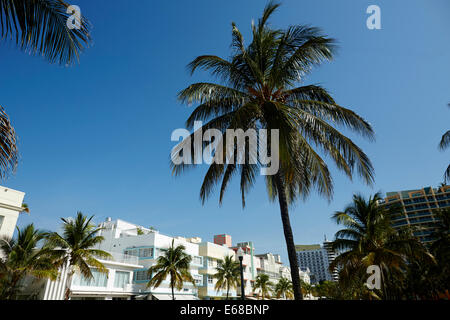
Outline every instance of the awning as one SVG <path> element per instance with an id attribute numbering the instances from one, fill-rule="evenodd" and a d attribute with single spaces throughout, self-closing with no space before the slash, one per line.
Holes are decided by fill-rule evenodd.
<path id="1" fill-rule="evenodd" d="M 175 294 L 175 300 L 199 300 L 199 298 L 193 295 L 179 295 Z M 172 295 L 170 294 L 152 294 L 154 298 L 155 298 L 158 300 L 172 300 Z"/>

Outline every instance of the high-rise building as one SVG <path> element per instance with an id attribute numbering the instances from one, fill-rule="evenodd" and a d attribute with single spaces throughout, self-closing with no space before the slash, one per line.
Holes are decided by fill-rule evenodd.
<path id="1" fill-rule="evenodd" d="M 435 215 L 436 210 L 450 208 L 450 186 L 446 185 L 438 188 L 426 187 L 421 189 L 390 192 L 386 193 L 386 198 L 380 204 L 388 206 L 399 206 L 400 210 L 391 217 L 393 228 L 399 228 L 409 226 L 418 227 L 419 230 L 413 233 L 424 243 L 427 244 L 434 240 L 431 236 L 440 220 Z"/>
<path id="2" fill-rule="evenodd" d="M 310 274 L 311 283 L 317 283 L 321 281 L 337 281 L 337 272 L 330 272 L 329 267 L 332 260 L 336 257 L 336 253 L 331 249 L 331 242 L 325 241 L 322 247 L 320 244 L 306 245 L 296 245 L 296 249 L 298 262 L 300 270 L 304 271 L 309 270 Z"/>

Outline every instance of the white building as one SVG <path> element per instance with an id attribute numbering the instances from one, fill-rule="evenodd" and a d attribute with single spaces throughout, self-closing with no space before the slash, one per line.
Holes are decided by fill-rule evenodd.
<path id="1" fill-rule="evenodd" d="M 329 242 L 325 242 L 323 247 L 319 244 L 311 245 L 296 245 L 296 250 L 298 262 L 300 270 L 305 271 L 310 271 L 311 283 L 317 283 L 321 281 L 332 281 L 337 280 L 337 272 L 330 273 L 329 266 L 331 262 L 335 257 L 331 248 Z"/>
<path id="2" fill-rule="evenodd" d="M 138 264 L 138 258 L 117 253 L 109 253 L 113 256 L 108 260 L 98 259 L 109 271 L 106 273 L 101 273 L 94 269 L 91 269 L 93 279 L 87 279 L 75 272 L 69 285 L 70 291 L 70 300 L 128 300 L 133 298 L 137 295 L 138 289 L 134 288 L 133 281 L 133 274 L 134 270 L 144 267 Z M 28 277 L 23 285 L 27 288 L 23 295 L 29 299 L 46 300 L 64 300 L 68 281 L 67 276 L 67 269 L 63 268 L 60 272 L 60 276 L 58 280 L 54 281 L 46 280 L 38 280 Z"/>
<path id="3" fill-rule="evenodd" d="M 108 219 L 100 225 L 103 229 L 99 234 L 106 239 L 103 243 L 99 245 L 99 249 L 111 252 L 133 256 L 137 257 L 138 263 L 142 267 L 134 269 L 132 281 L 134 285 L 132 288 L 135 294 L 140 296 L 145 295 L 157 300 L 168 300 L 172 299 L 169 278 L 163 282 L 161 286 L 157 288 L 147 288 L 147 284 L 150 278 L 147 272 L 149 268 L 155 264 L 157 259 L 171 246 L 173 241 L 174 246 L 183 245 L 187 254 L 191 255 L 192 259 L 190 266 L 190 271 L 195 281 L 197 287 L 203 285 L 203 276 L 199 274 L 198 269 L 203 267 L 203 259 L 199 254 L 199 244 L 202 239 L 196 238 L 171 237 L 161 234 L 157 230 L 152 230 L 120 220 L 112 221 Z M 197 300 L 197 290 L 192 283 L 186 282 L 181 290 L 175 290 L 175 298 L 179 300 Z"/>
<path id="4" fill-rule="evenodd" d="M 19 215 L 23 210 L 22 206 L 25 193 L 15 190 L 1 186 L 0 187 L 0 237 L 12 238 L 16 227 L 17 220 Z"/>
<path id="5" fill-rule="evenodd" d="M 224 258 L 231 255 L 236 260 L 235 252 L 226 245 L 207 242 L 203 242 L 199 244 L 199 253 L 203 258 L 203 267 L 199 269 L 199 273 L 203 278 L 203 282 L 198 287 L 198 293 L 201 298 L 208 299 L 213 299 L 219 297 L 226 297 L 226 289 L 222 290 L 216 290 L 215 287 L 217 281 L 214 277 L 217 271 L 217 267 Z M 230 288 L 229 297 L 237 297 L 237 292 L 236 288 Z"/>
<path id="6" fill-rule="evenodd" d="M 147 288 L 147 284 L 150 278 L 147 271 L 172 244 L 185 246 L 185 252 L 191 256 L 190 272 L 195 281 L 195 286 L 191 283 L 185 282 L 182 290 L 175 290 L 175 296 L 177 300 L 218 299 L 226 297 L 226 289 L 215 290 L 216 280 L 214 276 L 221 261 L 227 256 L 231 256 L 237 261 L 236 252 L 239 247 L 245 251 L 243 259 L 245 293 L 246 297 L 254 297 L 253 284 L 258 274 L 267 273 L 274 284 L 282 277 L 291 279 L 290 269 L 282 264 L 280 256 L 269 253 L 255 256 L 252 242 L 239 243 L 236 247 L 232 247 L 231 236 L 225 235 L 215 236 L 214 243 L 202 242 L 200 238 L 171 237 L 147 228 L 120 220 L 113 221 L 109 218 L 99 226 L 103 228 L 99 234 L 106 239 L 96 248 L 109 252 L 113 258 L 106 260 L 100 260 L 108 270 L 107 274 L 101 273 L 92 268 L 94 279 L 88 280 L 77 274 L 73 278 L 70 282 L 70 300 L 87 300 L 143 299 L 172 300 L 172 295 L 168 277 L 159 288 Z M 25 285 L 28 289 L 25 295 L 31 298 L 47 300 L 60 300 L 64 299 L 67 277 L 66 271 L 61 269 L 61 277 L 56 281 L 38 281 L 28 278 Z M 229 297 L 240 297 L 240 288 L 230 288 Z M 309 283 L 309 276 L 305 273 L 300 274 Z"/>

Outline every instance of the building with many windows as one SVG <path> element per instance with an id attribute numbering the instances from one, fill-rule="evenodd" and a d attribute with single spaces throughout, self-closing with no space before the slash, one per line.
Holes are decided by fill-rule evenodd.
<path id="1" fill-rule="evenodd" d="M 163 300 L 168 300 L 172 299 L 169 279 L 167 279 L 157 288 L 147 288 L 147 284 L 150 278 L 148 273 L 148 269 L 155 264 L 159 256 L 163 255 L 166 250 L 173 244 L 174 246 L 183 245 L 187 254 L 191 255 L 192 259 L 190 266 L 190 272 L 195 281 L 197 287 L 203 285 L 203 276 L 198 272 L 203 266 L 203 258 L 199 254 L 199 244 L 202 240 L 198 238 L 172 237 L 158 233 L 158 231 L 149 229 L 120 220 L 113 221 L 109 218 L 99 226 L 102 227 L 101 234 L 105 239 L 103 243 L 99 245 L 99 249 L 111 252 L 115 252 L 131 256 L 136 257 L 141 268 L 136 268 L 133 273 L 133 289 L 135 294 L 140 296 L 145 295 L 152 299 Z M 198 295 L 197 289 L 192 283 L 186 282 L 181 290 L 175 290 L 175 298 L 182 300 L 196 300 Z"/>
<path id="2" fill-rule="evenodd" d="M 185 252 L 191 256 L 190 272 L 195 282 L 195 286 L 191 283 L 185 282 L 182 289 L 175 291 L 175 298 L 179 300 L 218 299 L 226 297 L 226 289 L 215 290 L 217 268 L 225 257 L 231 256 L 237 261 L 236 252 L 240 247 L 245 251 L 243 259 L 245 295 L 249 297 L 254 297 L 253 284 L 258 274 L 264 273 L 269 275 L 271 281 L 275 283 L 282 277 L 291 279 L 290 269 L 282 264 L 280 256 L 272 253 L 255 255 L 252 242 L 239 243 L 233 247 L 230 235 L 220 235 L 214 237 L 214 243 L 204 242 L 199 238 L 170 237 L 152 229 L 148 229 L 119 219 L 114 221 L 109 218 L 98 226 L 102 228 L 99 234 L 106 239 L 97 248 L 108 252 L 113 256 L 109 259 L 98 259 L 108 268 L 108 273 L 101 273 L 92 268 L 93 279 L 87 279 L 76 273 L 69 282 L 66 267 L 60 271 L 61 275 L 57 281 L 46 281 L 27 278 L 25 285 L 27 289 L 24 294 L 25 298 L 49 300 L 63 300 L 66 286 L 70 287 L 70 300 L 92 300 L 141 299 L 168 300 L 172 299 L 171 290 L 168 277 L 159 288 L 147 288 L 147 284 L 150 278 L 148 270 L 171 245 L 185 245 Z M 240 288 L 231 288 L 229 294 L 230 298 L 240 296 Z M 309 274 L 301 271 L 300 275 L 305 282 L 309 282 Z"/>
<path id="3" fill-rule="evenodd" d="M 337 280 L 337 272 L 330 273 L 329 266 L 331 262 L 335 257 L 335 253 L 330 246 L 330 242 L 325 241 L 323 247 L 319 244 L 309 245 L 296 245 L 296 250 L 298 262 L 300 270 L 304 271 L 309 270 L 310 272 L 310 279 L 312 284 L 318 283 L 321 281 L 333 281 Z"/>
<path id="4" fill-rule="evenodd" d="M 394 228 L 399 228 L 407 226 L 412 226 L 419 229 L 413 233 L 424 243 L 427 244 L 434 240 L 431 236 L 439 221 L 435 214 L 436 210 L 450 208 L 450 186 L 446 185 L 438 188 L 427 187 L 420 189 L 399 191 L 393 192 L 388 192 L 385 199 L 379 203 L 389 207 L 398 206 L 400 210 L 391 217 Z"/>

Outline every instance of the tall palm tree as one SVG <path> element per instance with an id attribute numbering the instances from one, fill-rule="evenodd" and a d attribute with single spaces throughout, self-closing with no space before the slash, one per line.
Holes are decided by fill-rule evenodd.
<path id="1" fill-rule="evenodd" d="M 68 219 L 60 218 L 63 222 L 62 228 L 63 230 L 61 235 L 56 232 L 47 234 L 47 247 L 53 250 L 52 254 L 56 261 L 56 265 L 61 268 L 67 267 L 67 279 L 66 284 L 65 299 L 68 300 L 70 296 L 70 286 L 74 273 L 80 274 L 87 279 L 93 279 L 91 268 L 94 268 L 100 272 L 104 273 L 108 273 L 107 268 L 97 259 L 109 259 L 113 256 L 102 250 L 94 248 L 104 241 L 104 237 L 97 234 L 103 228 L 97 228 L 91 222 L 93 215 L 89 218 L 85 216 L 82 212 L 78 212 L 75 219 Z"/>
<path id="2" fill-rule="evenodd" d="M 14 299 L 21 290 L 20 283 L 26 276 L 32 276 L 39 279 L 48 278 L 55 280 L 58 274 L 58 270 L 55 266 L 49 250 L 38 246 L 41 241 L 45 239 L 45 233 L 34 228 L 33 223 L 21 229 L 17 228 L 17 239 L 0 239 L 0 299 Z"/>
<path id="3" fill-rule="evenodd" d="M 282 277 L 283 278 L 280 278 L 276 285 L 274 287 L 274 294 L 275 292 L 277 298 L 292 299 L 293 297 L 293 290 L 292 281 L 286 278 Z M 302 286 L 303 288 L 303 283 Z"/>
<path id="4" fill-rule="evenodd" d="M 298 264 L 289 214 L 289 205 L 299 197 L 306 198 L 314 186 L 321 195 L 332 198 L 333 184 L 327 165 L 316 149 L 327 155 L 351 178 L 355 168 L 367 183 L 373 182 L 373 169 L 370 161 L 360 148 L 333 126 L 341 126 L 373 139 L 373 131 L 369 123 L 352 111 L 338 105 L 325 89 L 317 85 L 295 86 L 305 81 L 305 77 L 313 67 L 333 58 L 334 40 L 323 35 L 319 29 L 306 26 L 291 26 L 285 30 L 269 28 L 268 20 L 280 5 L 270 2 L 265 8 L 262 16 L 257 23 L 252 25 L 252 42 L 246 46 L 242 35 L 236 25 L 232 23 L 232 57 L 228 60 L 212 55 L 199 56 L 188 65 L 191 73 L 199 69 L 207 70 L 218 79 L 218 83 L 196 83 L 181 91 L 178 96 L 180 101 L 189 104 L 199 103 L 185 123 L 192 130 L 196 121 L 208 121 L 203 126 L 175 147 L 172 153 L 172 159 L 177 158 L 192 147 L 191 140 L 198 151 L 209 141 L 197 146 L 194 138 L 201 130 L 216 129 L 225 134 L 227 129 L 256 129 L 279 130 L 279 169 L 276 174 L 265 176 L 270 200 L 278 200 L 291 270 L 295 299 L 302 299 Z M 223 164 L 229 158 L 250 159 L 250 151 L 244 146 L 235 147 L 231 155 L 226 152 L 216 153 L 203 181 L 200 191 L 200 197 L 203 202 L 211 195 L 216 185 L 220 184 L 219 202 L 222 203 L 224 193 L 233 175 L 239 175 L 243 207 L 245 207 L 245 196 L 255 182 L 259 171 L 264 165 L 258 161 L 254 164 Z M 178 175 L 195 165 L 172 161 L 173 174 Z M 190 161 L 195 164 L 199 154 L 191 151 Z M 226 145 L 226 135 L 219 143 Z M 269 153 L 273 155 L 276 151 L 268 147 Z"/>
<path id="5" fill-rule="evenodd" d="M 259 274 L 256 278 L 253 287 L 254 293 L 255 291 L 258 295 L 261 295 L 263 301 L 266 298 L 270 298 L 270 294 L 272 290 L 273 285 L 274 285 L 270 280 L 269 276 L 266 274 Z"/>
<path id="6" fill-rule="evenodd" d="M 450 146 L 450 131 L 449 129 L 442 137 L 439 146 L 440 150 L 442 150 L 442 151 L 446 149 Z M 444 175 L 444 183 L 447 183 L 449 180 L 450 182 L 450 165 L 449 165 Z M 450 107 L 450 103 L 449 102 L 448 107 Z"/>
<path id="7" fill-rule="evenodd" d="M 151 277 L 146 287 L 159 287 L 164 280 L 169 276 L 170 278 L 170 284 L 172 295 L 172 299 L 175 300 L 174 289 L 181 290 L 184 282 L 189 281 L 195 286 L 195 282 L 189 270 L 192 257 L 185 252 L 186 247 L 182 245 L 174 246 L 174 240 L 172 240 L 172 245 L 166 250 L 162 256 L 158 257 L 156 264 L 149 268 L 148 273 L 149 277 Z"/>
<path id="8" fill-rule="evenodd" d="M 218 291 L 222 289 L 226 289 L 226 298 L 228 301 L 229 295 L 229 291 L 233 288 L 237 288 L 240 284 L 240 266 L 238 262 L 234 260 L 233 256 L 226 256 L 216 268 L 217 272 L 214 276 L 217 280 L 215 288 Z"/>
<path id="9" fill-rule="evenodd" d="M 389 207 L 379 204 L 382 195 L 378 193 L 366 200 L 360 195 L 354 195 L 352 203 L 341 212 L 337 212 L 332 216 L 336 223 L 345 227 L 337 232 L 333 244 L 333 248 L 341 252 L 330 265 L 330 271 L 341 266 L 340 277 L 340 282 L 355 287 L 355 278 L 362 280 L 367 277 L 366 270 L 370 265 L 378 265 L 381 270 L 382 297 L 388 299 L 389 295 L 386 289 L 388 285 L 393 285 L 396 280 L 398 285 L 405 274 L 409 258 L 432 259 L 423 244 L 413 236 L 411 230 L 407 229 L 397 231 L 392 228 L 390 216 L 400 210 L 398 207 Z"/>
<path id="10" fill-rule="evenodd" d="M 14 42 L 21 50 L 33 55 L 44 56 L 50 63 L 71 64 L 78 60 L 81 51 L 90 44 L 89 24 L 84 16 L 80 16 L 80 28 L 69 29 L 66 22 L 71 14 L 66 12 L 69 4 L 60 0 L 0 0 L 0 42 L 9 41 Z M 16 143 L 17 138 L 13 127 L 4 109 L 0 105 L 0 178 L 4 179 L 10 172 L 14 172 L 18 162 L 18 151 Z"/>

